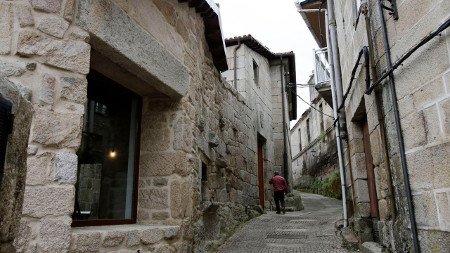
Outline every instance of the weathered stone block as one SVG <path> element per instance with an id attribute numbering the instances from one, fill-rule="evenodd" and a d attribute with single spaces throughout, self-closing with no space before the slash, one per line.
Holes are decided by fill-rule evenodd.
<path id="1" fill-rule="evenodd" d="M 164 234 L 164 233 L 161 229 L 157 228 L 150 228 L 148 229 L 142 230 L 140 234 L 141 242 L 144 244 L 153 244 L 159 241 L 163 238 Z"/>
<path id="2" fill-rule="evenodd" d="M 73 211 L 74 195 L 74 187 L 70 186 L 44 187 L 30 186 L 25 188 L 25 191 L 23 207 L 23 214 L 26 215 L 39 218 L 48 215 L 71 215 Z"/>
<path id="3" fill-rule="evenodd" d="M 178 219 L 180 218 L 189 217 L 192 210 L 192 188 L 191 184 L 187 181 L 181 182 L 183 181 L 176 180 L 171 183 L 170 196 L 170 206 L 171 214 L 172 218 Z"/>
<path id="4" fill-rule="evenodd" d="M 43 219 L 41 222 L 39 232 L 40 240 L 38 246 L 41 252 L 67 252 L 70 245 L 71 229 L 71 219 L 68 217 L 64 218 L 56 219 Z"/>
<path id="5" fill-rule="evenodd" d="M 442 127 L 444 131 L 445 136 L 450 136 L 450 98 L 449 98 L 447 99 L 446 99 L 440 103 L 439 103 L 441 115 L 442 117 Z M 450 76 L 449 78 L 449 89 L 450 87 Z"/>
<path id="6" fill-rule="evenodd" d="M 356 207 L 359 217 L 365 217 L 363 218 L 370 217 L 370 203 L 356 203 Z"/>
<path id="7" fill-rule="evenodd" d="M 61 95 L 60 95 L 62 99 L 66 99 L 73 102 L 80 104 L 84 104 L 86 102 L 87 98 L 87 81 L 85 78 L 67 77 L 63 77 L 60 79 L 62 88 L 61 91 Z"/>
<path id="8" fill-rule="evenodd" d="M 140 189 L 139 192 L 139 207 L 143 208 L 154 209 L 164 209 L 168 208 L 168 191 L 165 189 Z"/>
<path id="9" fill-rule="evenodd" d="M 34 24 L 34 20 L 32 12 L 32 10 L 28 5 L 24 4 L 16 4 L 14 5 L 15 9 L 15 14 L 17 15 L 20 27 L 33 26 Z"/>
<path id="10" fill-rule="evenodd" d="M 122 243 L 125 239 L 125 232 L 121 231 L 109 231 L 105 236 L 103 240 L 102 246 L 107 247 L 115 247 L 121 245 Z"/>
<path id="11" fill-rule="evenodd" d="M 367 172 L 365 158 L 365 154 L 363 153 L 354 153 L 352 157 L 352 168 L 354 179 L 367 179 Z"/>
<path id="12" fill-rule="evenodd" d="M 140 232 L 136 230 L 131 231 L 127 232 L 126 237 L 126 244 L 128 247 L 132 247 L 136 246 L 140 244 Z"/>
<path id="13" fill-rule="evenodd" d="M 431 192 L 424 192 L 417 194 L 413 196 L 415 216 L 418 227 L 435 228 L 438 226 L 438 220 L 436 206 L 434 199 L 433 193 Z"/>
<path id="14" fill-rule="evenodd" d="M 358 179 L 354 181 L 354 182 L 356 198 L 358 203 L 364 202 L 368 202 L 370 201 L 368 187 L 367 180 L 362 179 Z"/>
<path id="15" fill-rule="evenodd" d="M 53 75 L 45 73 L 42 77 L 41 83 L 39 89 L 39 101 L 42 103 L 49 104 L 53 104 L 54 100 L 54 92 L 56 81 L 56 79 Z"/>
<path id="16" fill-rule="evenodd" d="M 38 109 L 35 114 L 34 123 L 32 131 L 32 136 L 31 140 L 44 145 L 61 147 L 72 148 L 78 148 L 81 140 L 81 115 L 75 114 L 69 114 L 53 113 L 42 109 Z"/>
<path id="17" fill-rule="evenodd" d="M 28 56 L 37 55 L 42 56 L 61 47 L 65 43 L 48 37 L 37 31 L 33 30 L 21 30 L 18 37 L 17 52 L 20 55 Z"/>
<path id="18" fill-rule="evenodd" d="M 414 148 L 426 144 L 427 141 L 426 136 L 426 123 L 424 117 L 424 111 L 418 111 L 420 112 L 410 114 L 401 120 L 402 125 L 401 123 L 404 138 L 405 148 L 406 150 Z"/>
<path id="19" fill-rule="evenodd" d="M 90 45 L 84 42 L 80 41 L 68 41 L 63 44 L 59 44 L 59 46 L 53 51 L 47 55 L 46 59 L 46 63 L 53 66 L 69 70 L 83 74 L 89 74 L 90 49 Z"/>
<path id="20" fill-rule="evenodd" d="M 68 37 L 69 39 L 80 40 L 88 43 L 90 38 L 89 33 L 83 30 L 78 27 L 74 26 L 73 26 L 71 27 L 70 27 L 67 33 L 68 33 Z"/>
<path id="21" fill-rule="evenodd" d="M 65 4 L 63 15 L 64 18 L 68 21 L 72 21 L 74 16 L 75 10 L 75 0 L 67 0 Z"/>
<path id="22" fill-rule="evenodd" d="M 59 12 L 61 8 L 61 0 L 31 0 L 30 2 L 34 9 L 39 10 L 44 12 L 53 13 Z"/>
<path id="23" fill-rule="evenodd" d="M 140 165 L 140 176 L 167 176 L 171 175 L 177 169 L 183 166 L 186 166 L 186 156 L 184 152 L 160 152 L 156 153 L 145 153 L 141 154 Z"/>
<path id="24" fill-rule="evenodd" d="M 0 34 L 0 55 L 3 54 L 8 54 L 11 50 L 11 38 L 13 23 L 13 16 L 12 7 L 11 3 L 7 2 L 1 2 L 0 5 L 0 31 L 2 31 Z"/>
<path id="25" fill-rule="evenodd" d="M 23 75 L 26 71 L 26 67 L 24 62 L 15 61 L 3 59 L 1 60 L 0 61 L 0 76 L 7 77 L 13 76 L 17 77 Z"/>
<path id="26" fill-rule="evenodd" d="M 64 34 L 67 30 L 69 26 L 68 22 L 62 18 L 57 16 L 46 16 L 39 20 L 39 21 L 37 25 L 37 29 L 49 35 L 59 38 L 63 38 Z"/>
<path id="27" fill-rule="evenodd" d="M 75 234 L 71 235 L 74 237 L 73 243 L 71 246 L 73 252 L 82 253 L 94 252 L 98 252 L 100 248 L 101 242 L 101 233 L 99 232 L 90 232 L 92 233 Z"/>
<path id="28" fill-rule="evenodd" d="M 165 220 L 169 218 L 170 216 L 168 212 L 156 212 L 152 213 L 152 219 L 155 220 Z"/>
<path id="29" fill-rule="evenodd" d="M 434 189 L 445 188 L 450 185 L 450 177 L 444 177 L 441 175 L 450 175 L 450 158 L 450 143 L 445 143 L 407 154 L 408 170 L 409 168 L 411 187 L 413 192 Z"/>
<path id="30" fill-rule="evenodd" d="M 98 42 L 103 42 L 93 46 L 101 53 L 107 55 L 114 62 L 119 64 L 138 77 L 144 80 L 150 80 L 153 86 L 164 93 L 172 97 L 181 97 L 186 94 L 190 80 L 188 71 L 184 64 L 174 57 L 172 53 L 168 51 L 151 35 L 140 26 L 135 23 L 117 4 L 111 1 L 102 0 L 98 1 L 79 1 L 76 22 L 78 26 L 88 31 L 96 37 Z"/>
<path id="31" fill-rule="evenodd" d="M 61 151 L 57 153 L 56 152 L 54 171 L 54 179 L 60 183 L 75 184 L 75 183 L 77 179 L 77 173 L 78 159 L 77 155 L 66 151 Z"/>
<path id="32" fill-rule="evenodd" d="M 448 231 L 450 230 L 450 190 L 436 190 L 434 194 L 438 216 L 439 226 L 441 230 Z"/>
<path id="33" fill-rule="evenodd" d="M 28 158 L 27 163 L 28 164 L 27 169 L 27 176 L 26 185 L 42 185 L 46 183 L 49 179 L 51 165 L 54 157 L 54 153 L 46 152 L 36 156 L 32 156 Z"/>

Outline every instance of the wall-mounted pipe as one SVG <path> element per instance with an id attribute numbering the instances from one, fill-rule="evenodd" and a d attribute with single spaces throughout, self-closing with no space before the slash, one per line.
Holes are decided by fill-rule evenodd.
<path id="1" fill-rule="evenodd" d="M 383 39 L 383 43 L 385 51 L 385 55 L 387 67 L 389 71 L 389 85 L 391 92 L 391 97 L 396 129 L 397 136 L 399 148 L 399 152 L 402 171 L 404 182 L 404 187 L 407 200 L 408 209 L 409 217 L 411 225 L 411 231 L 414 249 L 414 253 L 420 253 L 420 246 L 419 242 L 416 222 L 415 218 L 413 201 L 411 191 L 408 171 L 406 158 L 405 151 L 403 135 L 402 134 L 400 117 L 398 108 L 396 88 L 395 85 L 395 80 L 392 69 L 392 65 L 390 47 L 388 39 L 387 27 L 385 19 L 382 0 L 378 0 L 378 9 L 380 13 L 381 30 Z"/>
<path id="2" fill-rule="evenodd" d="M 235 47 L 234 52 L 234 67 L 233 65 L 234 73 L 234 86 L 237 90 L 237 51 L 241 46 L 242 45 L 240 40 L 238 41 L 238 45 L 239 46 Z"/>

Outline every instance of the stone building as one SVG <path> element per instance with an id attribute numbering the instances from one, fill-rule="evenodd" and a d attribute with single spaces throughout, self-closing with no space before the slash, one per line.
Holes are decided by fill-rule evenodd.
<path id="1" fill-rule="evenodd" d="M 245 98 L 252 108 L 256 108 L 258 116 L 257 125 L 262 130 L 258 133 L 260 142 L 264 143 L 266 139 L 271 139 L 266 146 L 268 163 L 265 178 L 269 178 L 274 171 L 278 171 L 292 183 L 292 170 L 290 162 L 292 156 L 289 141 L 289 122 L 297 117 L 296 93 L 296 89 L 287 89 L 279 84 L 295 83 L 296 78 L 295 71 L 295 56 L 293 52 L 279 53 L 274 53 L 250 35 L 245 35 L 224 40 L 227 48 L 228 63 L 230 70 L 223 72 L 223 75 L 228 82 L 237 89 L 239 93 Z M 264 183 L 270 188 L 266 180 Z M 285 102 L 285 110 L 282 109 Z M 279 79 L 283 79 L 282 83 Z M 281 94 L 285 94 L 283 98 Z M 266 191 L 265 195 L 269 195 Z"/>
<path id="2" fill-rule="evenodd" d="M 393 252 L 447 252 L 450 248 L 450 160 L 450 127 L 449 123 L 450 107 L 450 32 L 448 28 L 450 9 L 450 1 L 442 0 L 403 1 L 359 0 L 334 1 L 335 21 L 328 22 L 331 28 L 335 23 L 337 31 L 338 53 L 341 73 L 346 127 L 345 158 L 346 181 L 352 218 L 350 223 L 361 243 L 373 241 Z M 303 12 L 302 15 L 321 47 L 327 47 L 325 28 L 325 13 Z M 327 9 L 327 4 L 320 1 L 308 0 L 297 4 L 298 9 Z M 391 65 L 396 70 L 391 72 Z M 430 40 L 424 40 L 429 35 Z"/>
<path id="3" fill-rule="evenodd" d="M 258 162 L 263 162 L 263 171 L 276 164 L 277 155 L 271 150 L 277 138 L 270 129 L 280 120 L 281 107 L 271 108 L 275 103 L 262 107 L 244 97 L 236 88 L 225 81 L 220 72 L 228 69 L 226 51 L 221 32 L 219 10 L 211 0 L 188 1 L 162 0 L 139 1 L 99 0 L 20 0 L 16 1 L 0 1 L 0 100 L 1 110 L 0 155 L 2 159 L 0 203 L 0 252 L 202 252 L 213 249 L 240 223 L 258 214 L 260 202 Z M 281 55 L 282 69 L 294 69 L 293 55 Z M 272 94 L 263 93 L 260 101 L 271 101 Z M 296 108 L 291 100 L 286 99 L 285 108 Z"/>
<path id="4" fill-rule="evenodd" d="M 331 107 L 328 103 L 319 93 L 314 86 L 304 87 L 309 89 L 310 97 L 310 107 L 301 116 L 297 122 L 290 130 L 290 138 L 292 157 L 292 162 L 293 180 L 294 186 L 301 188 L 310 188 L 314 181 L 318 181 L 322 182 L 340 172 L 337 164 L 336 141 L 334 127 L 333 111 Z M 307 85 L 314 85 L 314 76 L 312 75 Z"/>

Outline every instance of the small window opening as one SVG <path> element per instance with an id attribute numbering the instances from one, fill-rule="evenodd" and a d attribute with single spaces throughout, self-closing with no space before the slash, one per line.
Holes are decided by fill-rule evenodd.
<path id="1" fill-rule="evenodd" d="M 310 120 L 308 119 L 306 120 L 307 134 L 307 140 L 309 144 L 310 141 Z"/>
<path id="2" fill-rule="evenodd" d="M 298 134 L 299 138 L 298 136 L 299 140 L 299 151 L 303 150 L 302 149 L 302 143 L 301 134 L 301 130 L 299 127 L 298 132 Z"/>
<path id="3" fill-rule="evenodd" d="M 256 85 L 259 85 L 259 67 L 255 60 L 253 60 L 253 67 L 254 81 Z"/>
<path id="4" fill-rule="evenodd" d="M 207 171 L 207 166 L 206 164 L 202 162 L 202 166 L 201 179 L 202 181 L 206 181 L 208 180 Z"/>
<path id="5" fill-rule="evenodd" d="M 323 105 L 322 102 L 319 106 L 320 116 L 319 114 L 320 120 L 320 127 L 321 133 L 324 132 L 324 125 L 323 110 Z"/>

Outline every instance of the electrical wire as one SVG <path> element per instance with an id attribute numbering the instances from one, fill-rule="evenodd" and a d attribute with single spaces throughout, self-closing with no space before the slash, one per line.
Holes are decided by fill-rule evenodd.
<path id="1" fill-rule="evenodd" d="M 439 35 L 446 29 L 450 26 L 450 18 L 449 18 L 433 32 L 428 35 L 425 37 L 417 44 L 409 50 L 402 56 L 399 58 L 395 64 L 393 64 L 392 68 L 388 70 L 385 70 L 383 75 L 370 87 L 364 92 L 369 95 L 370 95 L 374 88 L 382 83 L 382 81 L 390 75 L 396 69 L 407 59 L 416 51 L 435 37 Z"/>
<path id="2" fill-rule="evenodd" d="M 309 103 L 300 96 L 297 93 L 296 96 L 302 100 L 302 101 L 308 105 L 313 109 L 321 113 L 322 114 L 331 118 L 334 119 L 334 117 L 325 113 L 324 113 L 320 110 L 316 108 Z M 291 90 L 292 92 L 292 87 L 287 86 L 287 88 Z"/>

